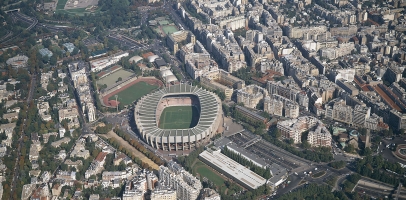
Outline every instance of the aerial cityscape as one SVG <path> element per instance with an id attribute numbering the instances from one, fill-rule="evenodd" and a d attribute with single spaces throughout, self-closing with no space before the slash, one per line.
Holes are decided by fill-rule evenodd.
<path id="1" fill-rule="evenodd" d="M 301 200 L 317 200 L 406 199 L 406 0 L 109 0 L 5 0 L 0 2 L 0 200 L 63 200 L 67 199 L 112 200 Z"/>

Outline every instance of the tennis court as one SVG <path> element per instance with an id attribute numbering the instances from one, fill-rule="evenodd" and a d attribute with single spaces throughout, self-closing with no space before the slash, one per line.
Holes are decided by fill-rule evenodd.
<path id="1" fill-rule="evenodd" d="M 122 81 L 129 77 L 133 75 L 134 75 L 134 73 L 121 69 L 117 71 L 98 80 L 97 83 L 98 85 L 102 85 L 106 84 L 109 87 L 115 84 L 121 76 Z"/>
<path id="2" fill-rule="evenodd" d="M 198 123 L 199 117 L 200 116 L 198 111 L 196 107 L 192 106 L 172 106 L 164 109 L 160 117 L 159 126 L 159 128 L 166 129 L 185 129 L 193 127 Z"/>

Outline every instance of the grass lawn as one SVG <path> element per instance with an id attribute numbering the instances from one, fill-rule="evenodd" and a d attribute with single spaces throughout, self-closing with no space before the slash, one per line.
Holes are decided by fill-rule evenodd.
<path id="1" fill-rule="evenodd" d="M 149 93 L 153 90 L 158 88 L 159 87 L 155 85 L 151 85 L 145 82 L 139 82 L 118 93 L 118 98 L 117 100 L 121 103 L 125 105 L 129 105 L 130 104 L 136 100 L 140 99 L 143 96 Z M 115 100 L 115 96 L 113 94 L 113 96 L 108 99 L 110 100 Z"/>
<path id="2" fill-rule="evenodd" d="M 185 129 L 193 127 L 198 123 L 199 117 L 200 116 L 198 111 L 196 107 L 192 106 L 171 106 L 173 107 L 168 107 L 164 109 L 160 117 L 159 124 L 159 128 L 166 129 Z"/>
<path id="3" fill-rule="evenodd" d="M 217 186 L 220 187 L 223 185 L 225 186 L 225 183 L 223 182 L 227 181 L 218 175 L 211 169 L 205 164 L 199 160 L 198 160 L 193 167 L 194 168 L 194 172 L 198 173 L 200 175 L 200 179 L 204 179 L 202 178 L 205 177 L 211 181 Z"/>
<path id="4" fill-rule="evenodd" d="M 58 1 L 57 5 L 56 10 L 63 10 L 65 6 L 65 4 L 66 4 L 68 0 L 58 0 Z"/>
<path id="5" fill-rule="evenodd" d="M 166 35 L 167 34 L 171 34 L 178 31 L 177 27 L 173 25 L 165 25 L 167 26 L 162 26 L 162 28 Z"/>
<path id="6" fill-rule="evenodd" d="M 318 178 L 323 176 L 327 173 L 324 171 L 319 171 L 321 172 L 314 173 L 312 176 L 312 178 Z"/>

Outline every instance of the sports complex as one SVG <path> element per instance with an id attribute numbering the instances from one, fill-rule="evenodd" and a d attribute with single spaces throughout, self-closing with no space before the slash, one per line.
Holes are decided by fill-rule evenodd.
<path id="1" fill-rule="evenodd" d="M 180 151 L 193 150 L 196 146 L 207 141 L 216 134 L 218 129 L 222 122 L 221 118 L 222 114 L 221 101 L 218 96 L 213 93 L 198 87 L 186 84 L 178 84 L 169 86 L 147 95 L 141 98 L 137 103 L 134 110 L 134 116 L 137 128 L 141 136 L 154 148 L 165 151 Z"/>

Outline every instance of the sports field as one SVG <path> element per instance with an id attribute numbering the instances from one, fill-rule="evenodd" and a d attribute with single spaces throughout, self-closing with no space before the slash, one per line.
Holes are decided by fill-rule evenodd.
<path id="1" fill-rule="evenodd" d="M 162 26 L 162 31 L 163 29 L 164 33 L 168 35 L 169 34 L 171 34 L 178 31 L 177 27 L 173 25 L 165 25 L 167 26 Z"/>
<path id="2" fill-rule="evenodd" d="M 147 83 L 142 81 L 142 82 L 137 83 L 117 93 L 118 97 L 117 99 L 120 103 L 124 105 L 128 105 L 135 101 L 136 100 L 140 99 L 143 96 L 149 93 L 153 90 L 157 89 L 159 87 L 156 85 L 151 85 Z M 115 96 L 114 95 L 110 97 L 109 100 L 115 100 Z"/>
<path id="3" fill-rule="evenodd" d="M 224 185 L 225 179 L 224 179 L 213 171 L 211 168 L 204 163 L 199 160 L 197 160 L 193 167 L 193 170 L 194 172 L 199 174 L 201 180 L 204 176 L 205 177 L 211 181 L 217 186 L 222 187 L 220 186 Z"/>
<path id="4" fill-rule="evenodd" d="M 185 129 L 193 127 L 197 124 L 200 116 L 198 111 L 196 107 L 192 106 L 172 106 L 164 109 L 160 117 L 159 124 L 158 128 L 167 129 Z"/>
<path id="5" fill-rule="evenodd" d="M 108 88 L 109 87 L 113 85 L 117 82 L 118 78 L 121 77 L 122 79 L 123 80 L 131 76 L 132 75 L 134 75 L 135 74 L 128 71 L 121 69 L 117 71 L 98 80 L 97 83 L 98 85 L 102 85 L 106 84 Z"/>
<path id="6" fill-rule="evenodd" d="M 161 25 L 168 25 L 170 22 L 167 20 L 164 20 L 157 22 Z"/>

